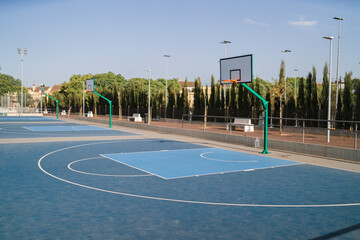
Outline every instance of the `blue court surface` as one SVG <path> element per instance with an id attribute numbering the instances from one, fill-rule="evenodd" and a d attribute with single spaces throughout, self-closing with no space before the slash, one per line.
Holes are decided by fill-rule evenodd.
<path id="1" fill-rule="evenodd" d="M 360 174 L 356 173 L 288 161 L 255 154 L 248 154 L 190 143 L 160 139 L 125 139 L 109 141 L 48 142 L 36 143 L 0 144 L 0 239 L 317 239 L 360 239 Z"/>
<path id="2" fill-rule="evenodd" d="M 72 124 L 73 125 L 50 126 L 23 126 L 23 128 L 24 128 L 31 131 L 46 131 L 50 132 L 54 131 L 58 132 L 59 131 L 93 131 L 106 130 L 110 130 L 111 129 L 107 128 L 92 126 L 88 126 L 76 125 Z"/>
<path id="3" fill-rule="evenodd" d="M 167 151 L 157 151 L 130 153 L 104 154 L 103 156 L 126 165 L 143 171 L 159 177 L 167 179 L 206 175 L 225 173 L 240 171 L 249 171 L 257 169 L 272 168 L 277 167 L 294 165 L 299 163 L 290 161 L 266 157 L 252 154 L 248 154 L 216 148 L 175 150 Z"/>
<path id="4" fill-rule="evenodd" d="M 28 138 L 51 137 L 70 137 L 103 136 L 125 136 L 136 135 L 131 133 L 112 129 L 104 127 L 91 126 L 83 125 L 72 123 L 56 122 L 52 123 L 37 123 L 25 122 L 21 123 L 17 122 L 9 123 L 0 123 L 0 138 Z"/>
<path id="5" fill-rule="evenodd" d="M 61 120 L 50 118 L 44 117 L 30 116 L 32 117 L 20 116 L 1 116 L 0 118 L 0 122 L 53 122 L 59 121 Z"/>

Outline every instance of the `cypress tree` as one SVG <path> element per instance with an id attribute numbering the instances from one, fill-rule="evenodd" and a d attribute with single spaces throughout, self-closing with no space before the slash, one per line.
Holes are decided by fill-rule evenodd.
<path id="1" fill-rule="evenodd" d="M 239 116 L 243 116 L 244 114 L 244 107 L 243 98 L 244 90 L 242 85 L 240 84 L 236 85 L 238 86 L 238 95 L 237 93 L 238 101 L 238 110 L 239 108 L 238 114 Z"/>
<path id="2" fill-rule="evenodd" d="M 199 114 L 200 106 L 201 99 L 199 98 L 201 97 L 200 92 L 200 88 L 199 84 L 198 79 L 195 80 L 194 95 L 194 114 Z"/>
<path id="3" fill-rule="evenodd" d="M 297 100 L 298 118 L 305 118 L 306 116 L 306 112 L 305 95 L 305 89 L 304 78 L 300 78 L 299 85 L 298 95 L 297 98 L 298 98 Z"/>
<path id="4" fill-rule="evenodd" d="M 281 136 L 282 132 L 282 126 L 283 120 L 282 122 L 283 114 L 283 106 L 284 102 L 283 95 L 284 93 L 285 79 L 284 73 L 285 69 L 285 64 L 283 60 L 282 59 L 280 66 L 279 80 L 275 82 L 273 87 L 271 91 L 272 93 L 275 97 L 275 105 L 277 100 L 279 105 L 279 111 L 275 106 L 274 108 L 274 116 L 278 115 L 280 118 L 280 129 L 279 133 Z"/>
<path id="5" fill-rule="evenodd" d="M 353 120 L 352 119 L 353 112 L 352 95 L 352 86 L 351 82 L 352 72 L 348 72 L 350 73 L 345 73 L 345 85 L 343 95 L 343 114 L 344 120 L 349 121 Z M 350 123 L 345 123 L 345 129 L 349 129 L 350 127 Z"/>
<path id="6" fill-rule="evenodd" d="M 320 118 L 324 120 L 327 119 L 328 109 L 328 94 L 329 88 L 328 71 L 328 67 L 326 62 L 323 71 L 323 82 L 321 94 L 320 99 Z M 321 122 L 321 126 L 324 127 L 328 126 L 327 125 L 326 122 Z"/>
<path id="7" fill-rule="evenodd" d="M 215 113 L 214 109 L 216 108 L 216 103 L 215 105 L 216 99 L 216 94 L 215 96 L 216 92 L 215 94 L 216 91 L 215 80 L 213 75 L 211 75 L 211 93 L 209 103 L 209 113 L 213 114 Z"/>
<path id="8" fill-rule="evenodd" d="M 188 88 L 187 90 L 188 82 L 186 77 L 185 80 L 183 90 L 183 98 L 184 104 L 183 102 L 184 108 L 185 108 L 183 112 L 189 114 L 188 107 L 189 109 L 188 93 Z"/>
<path id="9" fill-rule="evenodd" d="M 220 99 L 220 107 L 223 111 L 225 104 L 224 89 L 224 88 L 222 85 L 219 90 L 220 90 L 221 93 L 219 94 L 221 94 Z M 224 114 L 224 111 L 223 112 Z"/>
<path id="10" fill-rule="evenodd" d="M 355 89 L 355 93 L 354 91 L 355 97 L 355 109 L 354 107 L 355 111 L 354 114 L 355 121 L 360 121 L 360 81 L 356 83 L 354 87 Z M 358 123 L 358 130 L 360 130 L 360 126 Z"/>
<path id="11" fill-rule="evenodd" d="M 339 90 L 337 106 L 336 115 L 336 120 L 343 120 L 342 113 L 342 93 L 341 86 L 340 84 L 340 88 Z M 335 125 L 337 129 L 343 129 L 344 126 L 343 123 L 338 122 L 337 121 Z"/>
<path id="12" fill-rule="evenodd" d="M 230 115 L 235 117 L 236 116 L 237 116 L 238 111 L 237 107 L 236 98 L 236 85 L 238 84 L 234 83 L 231 86 L 230 106 Z"/>
<path id="13" fill-rule="evenodd" d="M 220 112 L 221 106 L 221 98 L 220 100 L 221 94 L 221 87 L 220 83 L 218 83 L 216 84 L 215 95 L 216 93 L 215 98 L 215 103 L 216 115 L 221 115 L 221 110 Z"/>
<path id="14" fill-rule="evenodd" d="M 279 97 L 275 97 L 274 100 L 274 106 L 273 117 L 275 118 L 279 118 L 280 114 L 280 99 Z M 277 125 L 279 124 L 279 119 L 276 119 L 272 122 Z"/>
<path id="15" fill-rule="evenodd" d="M 272 105 L 271 100 L 271 95 L 269 91 L 269 89 L 267 89 L 266 98 L 267 103 L 268 101 L 268 117 L 272 117 L 272 108 L 271 103 Z"/>
<path id="16" fill-rule="evenodd" d="M 312 76 L 311 72 L 309 72 L 306 81 L 306 90 L 305 94 L 306 94 L 305 100 L 306 106 L 306 117 L 307 119 L 311 119 L 313 118 L 312 111 L 311 101 L 312 87 Z M 309 125 L 309 122 L 306 124 Z"/>
<path id="17" fill-rule="evenodd" d="M 195 81 L 194 98 L 194 113 L 199 115 L 203 114 L 205 105 L 204 100 L 204 93 L 202 90 L 201 82 L 200 78 L 197 78 Z"/>
<path id="18" fill-rule="evenodd" d="M 255 97 L 255 101 L 254 108 L 255 106 L 256 116 L 254 116 L 258 118 L 261 114 L 262 110 L 262 106 L 261 101 L 259 98 Z M 262 95 L 260 87 L 260 82 L 257 78 L 255 84 L 255 92 L 259 94 L 260 95 Z"/>
<path id="19" fill-rule="evenodd" d="M 311 79 L 312 84 L 311 91 L 311 110 L 313 119 L 318 119 L 319 113 L 319 108 L 317 92 L 316 74 L 316 69 L 313 65 L 312 72 L 313 70 L 312 77 L 312 81 Z M 316 126 L 317 125 L 316 122 L 311 122 L 313 123 L 312 126 Z"/>
<path id="20" fill-rule="evenodd" d="M 248 90 L 246 89 L 241 85 L 242 90 L 243 88 L 242 95 L 243 111 L 243 113 L 242 117 L 247 117 L 252 116 L 250 115 L 251 111 L 250 99 L 248 94 Z"/>
<path id="21" fill-rule="evenodd" d="M 295 100 L 293 95 L 291 94 L 286 104 L 286 113 L 288 118 L 295 118 L 295 111 L 296 113 L 295 104 Z M 295 123 L 291 120 L 292 121 L 288 121 L 288 124 L 295 125 Z"/>
<path id="22" fill-rule="evenodd" d="M 208 89 L 208 85 L 206 85 L 205 92 L 204 96 L 205 108 L 209 108 L 209 102 Z"/>
<path id="23" fill-rule="evenodd" d="M 230 97 L 231 99 L 230 93 L 231 93 L 229 88 L 225 88 L 226 93 L 226 97 L 225 102 L 226 100 L 225 104 L 225 108 L 229 107 L 230 105 Z"/>

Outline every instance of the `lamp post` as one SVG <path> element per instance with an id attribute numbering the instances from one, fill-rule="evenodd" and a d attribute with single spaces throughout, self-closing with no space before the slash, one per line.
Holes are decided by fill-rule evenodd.
<path id="1" fill-rule="evenodd" d="M 341 21 L 345 19 L 338 17 L 334 17 L 332 18 L 339 21 L 339 25 L 338 40 L 338 44 L 337 61 L 337 66 L 336 83 L 336 102 L 335 104 L 337 110 L 338 95 L 339 81 L 339 63 L 340 47 L 340 31 Z"/>
<path id="2" fill-rule="evenodd" d="M 332 59 L 332 41 L 334 37 L 332 36 L 325 36 L 324 39 L 326 39 L 330 40 L 330 51 L 329 68 L 329 82 L 328 99 L 328 113 L 327 130 L 327 143 L 331 142 L 330 141 L 330 128 L 331 110 L 331 77 Z"/>
<path id="3" fill-rule="evenodd" d="M 228 57 L 227 56 L 227 54 L 226 50 L 227 44 L 229 44 L 232 42 L 230 41 L 225 40 L 219 43 L 224 44 L 224 58 Z M 226 94 L 227 88 L 226 86 L 228 85 L 224 85 L 224 90 L 225 88 L 224 95 L 224 100 L 226 108 L 227 110 L 226 101 Z"/>
<path id="4" fill-rule="evenodd" d="M 166 69 L 165 76 L 166 85 L 165 94 L 165 118 L 167 118 L 167 106 L 168 98 L 167 94 L 168 90 L 167 86 L 168 72 L 168 57 L 169 59 L 170 55 L 164 55 L 165 59 L 165 66 L 166 64 L 165 68 L 166 67 L 165 71 Z"/>
<path id="5" fill-rule="evenodd" d="M 19 48 L 17 48 L 18 52 L 21 56 L 21 106 L 20 115 L 24 114 L 23 113 L 23 56 L 26 55 L 27 55 L 27 48 L 25 48 L 22 50 Z"/>
<path id="6" fill-rule="evenodd" d="M 282 52 L 286 53 L 285 54 L 285 102 L 286 104 L 287 94 L 287 61 L 286 63 L 287 59 L 287 53 L 291 52 L 291 50 L 283 50 Z"/>
<path id="7" fill-rule="evenodd" d="M 148 82 L 149 80 L 148 89 L 148 125 L 150 125 L 151 116 L 150 115 L 150 75 L 151 69 L 147 69 L 143 71 L 149 72 L 148 73 Z"/>
<path id="8" fill-rule="evenodd" d="M 225 59 L 227 55 L 226 52 L 226 45 L 230 43 L 231 43 L 231 41 L 227 41 L 225 40 L 219 43 L 224 44 L 224 55 Z"/>

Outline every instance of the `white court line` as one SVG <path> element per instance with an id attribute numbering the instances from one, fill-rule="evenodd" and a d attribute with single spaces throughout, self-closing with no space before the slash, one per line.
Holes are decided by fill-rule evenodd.
<path id="1" fill-rule="evenodd" d="M 101 154 L 100 155 L 100 156 L 122 164 L 124 165 L 132 168 L 146 173 L 150 175 L 158 177 L 163 179 L 167 179 L 161 176 L 147 171 L 143 169 L 138 168 L 131 165 L 129 165 L 125 163 L 115 159 L 105 156 Z"/>
<path id="2" fill-rule="evenodd" d="M 35 131 L 31 129 L 24 126 L 21 127 L 23 128 L 30 131 L 34 132 Z"/>
<path id="3" fill-rule="evenodd" d="M 208 149 L 206 150 L 212 149 L 208 147 L 206 148 L 199 148 L 183 149 L 179 149 L 173 150 L 175 149 L 165 150 L 160 150 L 144 151 L 124 152 L 108 153 L 105 155 L 125 154 L 140 153 L 145 153 L 162 152 L 168 152 L 173 151 L 171 152 L 182 151 L 191 150 L 195 150 Z"/>
<path id="4" fill-rule="evenodd" d="M 227 162 L 236 162 L 240 163 L 251 162 L 258 162 L 257 160 L 251 161 L 241 161 L 225 160 L 217 159 L 203 156 L 206 154 L 212 153 L 214 152 L 205 152 L 201 154 L 200 153 L 200 157 L 201 157 L 205 159 L 214 161 Z"/>
<path id="5" fill-rule="evenodd" d="M 176 179 L 188 178 L 204 176 L 216 175 L 232 173 L 243 172 L 255 171 L 258 170 L 271 169 L 283 167 L 288 167 L 296 165 L 303 165 L 303 163 L 297 163 L 295 164 L 287 165 L 277 166 L 267 167 L 252 169 L 238 170 L 222 172 L 210 173 L 194 175 L 184 176 L 179 177 L 165 178 L 163 178 L 169 180 Z"/>
<path id="6" fill-rule="evenodd" d="M 177 199 L 166 198 L 147 196 L 114 191 L 93 187 L 73 182 L 56 176 L 48 172 L 42 168 L 41 163 L 46 157 L 58 152 L 74 148 L 99 144 L 105 144 L 110 142 L 102 143 L 95 143 L 83 144 L 64 148 L 53 151 L 46 154 L 39 159 L 38 164 L 38 168 L 46 174 L 52 177 L 61 181 L 81 187 L 93 190 L 114 194 L 125 196 L 147 199 L 163 201 L 182 203 L 186 203 L 208 205 L 226 206 L 245 207 L 255 207 L 278 208 L 310 208 L 333 207 L 341 207 L 356 206 L 360 206 L 360 203 L 331 204 L 311 204 L 307 205 L 303 204 L 295 204 L 291 205 L 281 204 L 278 205 L 274 204 L 257 204 L 235 203 L 209 202 Z M 116 142 L 121 142 L 120 140 Z"/>
<path id="7" fill-rule="evenodd" d="M 78 162 L 85 161 L 93 159 L 98 159 L 103 158 L 105 157 L 94 157 L 90 158 L 87 158 L 74 161 L 70 163 L 69 163 L 67 167 L 72 171 L 83 174 L 98 176 L 113 177 L 142 177 L 153 176 L 149 174 L 135 175 L 117 175 L 103 174 L 99 174 L 95 173 L 87 172 L 76 170 L 71 167 L 71 165 Z"/>

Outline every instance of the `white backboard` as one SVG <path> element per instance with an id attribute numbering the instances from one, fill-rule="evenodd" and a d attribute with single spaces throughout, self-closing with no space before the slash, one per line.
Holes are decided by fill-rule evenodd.
<path id="1" fill-rule="evenodd" d="M 86 82 L 86 90 L 91 91 L 93 92 L 94 90 L 94 79 L 87 79 Z"/>
<path id="2" fill-rule="evenodd" d="M 233 57 L 220 59 L 220 80 L 221 84 L 230 84 L 234 81 L 236 81 L 236 83 L 251 83 L 253 80 L 253 73 L 252 54 L 240 56 Z"/>

